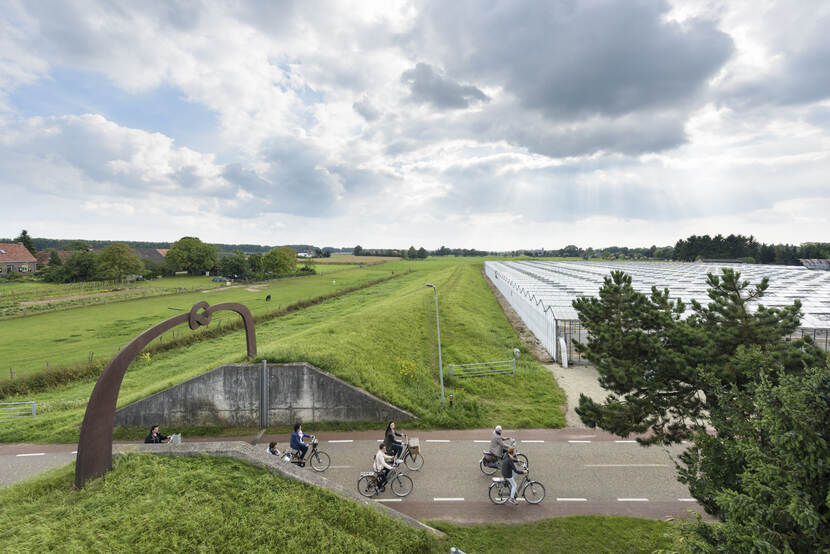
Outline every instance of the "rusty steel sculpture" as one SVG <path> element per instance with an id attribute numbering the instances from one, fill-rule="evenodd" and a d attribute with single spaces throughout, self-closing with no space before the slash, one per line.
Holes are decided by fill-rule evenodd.
<path id="1" fill-rule="evenodd" d="M 194 330 L 203 325 L 208 325 L 214 312 L 225 310 L 235 311 L 242 317 L 246 333 L 247 355 L 252 358 L 256 355 L 256 340 L 253 317 L 248 308 L 240 303 L 223 303 L 210 306 L 206 301 L 200 301 L 194 305 L 188 313 L 178 315 L 152 327 L 135 338 L 116 354 L 110 361 L 101 374 L 91 394 L 81 428 L 77 452 L 75 479 L 75 487 L 81 489 L 86 481 L 104 474 L 112 469 L 112 446 L 115 410 L 117 398 L 124 375 L 130 363 L 151 341 L 170 329 L 188 321 L 190 329 Z"/>

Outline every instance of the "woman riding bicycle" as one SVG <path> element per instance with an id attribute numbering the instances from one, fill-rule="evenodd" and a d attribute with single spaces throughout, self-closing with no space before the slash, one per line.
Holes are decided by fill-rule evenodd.
<path id="1" fill-rule="evenodd" d="M 515 451 L 514 446 L 509 446 L 502 460 L 501 469 L 503 477 L 508 480 L 511 486 L 509 502 L 513 504 L 517 504 L 516 498 L 517 484 L 515 480 L 515 476 L 527 472 L 518 469 L 515 465 L 516 459 L 514 455 Z"/>
<path id="2" fill-rule="evenodd" d="M 399 441 L 395 438 L 404 436 L 395 430 L 395 422 L 390 422 L 387 427 L 385 434 L 384 444 L 387 450 L 394 453 L 395 458 L 399 458 L 403 449 L 403 444 Z"/>

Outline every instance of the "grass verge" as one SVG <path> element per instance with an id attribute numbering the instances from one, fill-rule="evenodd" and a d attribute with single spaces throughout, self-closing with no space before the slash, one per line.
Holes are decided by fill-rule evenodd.
<path id="1" fill-rule="evenodd" d="M 328 491 L 272 475 L 267 471 L 236 460 L 204 456 L 193 458 L 171 458 L 149 454 L 135 454 L 116 458 L 113 471 L 103 478 L 91 480 L 82 491 L 70 490 L 75 468 L 72 463 L 0 491 L 0 527 L 0 551 L 123 552 L 169 551 L 182 552 L 204 551 L 239 552 L 289 551 L 312 552 L 446 552 L 453 546 L 467 553 L 560 552 L 577 553 L 648 552 L 672 546 L 673 525 L 665 522 L 624 517 L 592 516 L 567 517 L 515 525 L 457 526 L 443 522 L 430 523 L 448 535 L 441 539 L 403 524 L 374 509 L 337 496 Z"/>

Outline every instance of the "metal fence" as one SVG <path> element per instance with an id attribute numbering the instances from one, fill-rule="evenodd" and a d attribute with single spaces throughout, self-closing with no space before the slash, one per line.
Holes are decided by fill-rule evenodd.
<path id="1" fill-rule="evenodd" d="M 19 417 L 29 417 L 27 416 L 36 417 L 36 402 L 32 401 L 33 402 L 22 402 L 0 403 L 0 419 L 7 419 Z"/>
<path id="2" fill-rule="evenodd" d="M 473 377 L 506 374 L 511 374 L 515 375 L 516 365 L 516 359 L 502 361 L 465 364 L 451 364 L 448 366 L 450 375 L 460 377 Z"/>
<path id="3" fill-rule="evenodd" d="M 485 265 L 485 273 L 522 320 L 534 334 L 548 353 L 555 359 L 559 359 L 557 355 L 557 322 L 551 310 L 546 308 L 531 295 L 523 294 L 514 288 L 502 274 L 488 261 Z"/>
<path id="4" fill-rule="evenodd" d="M 811 336 L 818 347 L 822 348 L 825 352 L 830 352 L 830 329 L 819 329 L 799 328 L 790 338 L 797 339 L 802 338 L 805 336 Z"/>

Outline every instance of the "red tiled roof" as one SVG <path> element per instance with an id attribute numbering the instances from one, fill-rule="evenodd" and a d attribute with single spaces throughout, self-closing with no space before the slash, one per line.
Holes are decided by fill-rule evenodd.
<path id="1" fill-rule="evenodd" d="M 164 257 L 166 257 L 167 253 L 169 249 L 156 249 L 156 251 Z"/>
<path id="2" fill-rule="evenodd" d="M 49 263 L 51 256 L 51 250 L 42 250 L 37 252 L 36 252 L 35 256 L 37 260 L 38 265 L 46 265 Z M 76 252 L 71 251 L 67 251 L 57 250 L 61 262 L 67 262 L 65 261 Z"/>
<path id="3" fill-rule="evenodd" d="M 22 243 L 0 243 L 0 262 L 25 262 L 36 263 L 36 259 L 26 248 Z"/>

